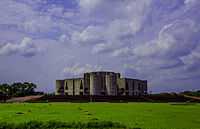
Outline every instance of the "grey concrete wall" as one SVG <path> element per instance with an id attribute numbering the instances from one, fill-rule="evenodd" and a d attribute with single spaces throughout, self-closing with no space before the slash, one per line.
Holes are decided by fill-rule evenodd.
<path id="1" fill-rule="evenodd" d="M 56 85 L 55 90 L 56 88 L 55 95 L 60 95 L 64 94 L 64 81 L 62 80 L 56 80 Z"/>
<path id="2" fill-rule="evenodd" d="M 84 95 L 89 95 L 90 91 L 90 74 L 88 73 L 84 73 Z"/>
<path id="3" fill-rule="evenodd" d="M 147 81 L 145 80 L 141 80 L 129 78 L 120 78 L 120 74 L 119 73 L 109 72 L 92 72 L 88 73 L 84 73 L 84 77 L 83 78 L 79 78 L 60 80 L 56 80 L 56 94 L 61 94 L 76 95 L 80 95 L 81 92 L 84 95 L 118 95 L 119 93 L 117 89 L 118 87 L 120 92 L 123 88 L 124 90 L 123 94 L 121 91 L 121 95 L 127 95 L 125 94 L 131 95 L 136 94 L 134 95 L 141 94 L 146 94 L 147 90 Z M 80 89 L 81 83 L 82 82 L 83 89 Z M 128 84 L 128 89 L 126 89 L 126 85 Z M 59 90 L 62 89 L 62 86 L 64 90 Z M 88 89 L 87 91 L 86 93 L 86 89 Z M 65 87 L 67 86 L 68 88 Z M 134 83 L 134 87 L 133 85 Z M 140 90 L 139 88 L 140 86 Z"/>
<path id="4" fill-rule="evenodd" d="M 84 94 L 84 78 L 76 78 L 72 79 L 65 79 L 64 83 L 65 81 L 64 86 L 65 90 L 65 94 L 72 95 L 80 95 L 80 92 L 83 92 Z M 80 89 L 81 84 L 81 80 L 82 82 L 83 89 Z M 66 88 L 66 84 L 68 88 L 67 90 Z"/>
<path id="5" fill-rule="evenodd" d="M 146 94 L 147 90 L 147 82 L 146 80 L 144 81 L 136 79 L 126 78 L 118 78 L 117 80 L 117 84 L 119 88 L 119 90 L 123 88 L 125 89 L 125 92 L 121 95 L 125 95 L 126 93 L 127 91 L 129 95 L 137 95 L 142 94 L 142 95 Z M 128 89 L 126 89 L 126 84 L 128 84 Z M 139 88 L 140 85 L 140 90 Z"/>
<path id="6" fill-rule="evenodd" d="M 94 91 L 94 87 L 95 89 L 94 84 L 94 77 L 92 73 L 90 73 L 90 95 L 94 95 L 95 94 Z"/>
<path id="7" fill-rule="evenodd" d="M 73 79 L 65 79 L 65 94 L 72 95 L 73 95 Z M 68 87 L 68 89 L 66 89 L 66 83 Z"/>

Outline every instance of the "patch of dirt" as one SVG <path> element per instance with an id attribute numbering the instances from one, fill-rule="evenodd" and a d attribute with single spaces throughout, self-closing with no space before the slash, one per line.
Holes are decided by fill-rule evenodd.
<path id="1" fill-rule="evenodd" d="M 88 114 L 84 114 L 87 115 L 93 115 L 89 113 L 86 113 Z"/>
<path id="2" fill-rule="evenodd" d="M 7 102 L 11 102 L 16 103 L 27 102 L 35 100 L 43 96 L 40 96 L 42 95 L 38 96 L 28 96 L 22 97 L 12 98 L 5 101 Z"/>
<path id="3" fill-rule="evenodd" d="M 93 118 L 90 120 L 98 120 L 98 118 Z"/>
<path id="4" fill-rule="evenodd" d="M 22 112 L 16 112 L 16 114 L 25 114 Z"/>
<path id="5" fill-rule="evenodd" d="M 193 99 L 200 100 L 200 97 L 191 96 L 185 95 L 183 96 L 189 98 Z"/>

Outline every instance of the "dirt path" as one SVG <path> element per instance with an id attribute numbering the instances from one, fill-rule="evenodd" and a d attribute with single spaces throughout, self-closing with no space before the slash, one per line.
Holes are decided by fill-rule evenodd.
<path id="1" fill-rule="evenodd" d="M 22 97 L 12 98 L 5 101 L 8 102 L 12 102 L 16 103 L 27 102 L 37 99 L 43 96 L 41 95 L 39 96 L 28 96 Z"/>
<path id="2" fill-rule="evenodd" d="M 192 98 L 193 99 L 200 100 L 200 97 L 190 96 L 184 95 L 184 97 Z"/>

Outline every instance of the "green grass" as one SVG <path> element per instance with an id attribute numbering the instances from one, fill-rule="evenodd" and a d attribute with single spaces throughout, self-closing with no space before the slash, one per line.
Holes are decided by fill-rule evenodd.
<path id="1" fill-rule="evenodd" d="M 4 103 L 0 103 L 0 122 L 15 123 L 19 123 L 31 121 L 42 121 L 47 122 L 52 120 L 64 122 L 78 122 L 85 123 L 93 121 L 94 122 L 110 121 L 122 124 L 127 127 L 148 129 L 149 128 L 153 129 L 157 128 L 162 129 L 186 129 L 184 128 L 191 129 L 200 129 L 200 104 L 192 103 L 193 104 L 175 103 Z"/>

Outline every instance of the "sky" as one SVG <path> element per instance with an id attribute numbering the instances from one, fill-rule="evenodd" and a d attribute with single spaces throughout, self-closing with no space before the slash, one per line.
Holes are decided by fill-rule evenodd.
<path id="1" fill-rule="evenodd" d="M 47 93 L 52 93 L 55 89 L 55 80 L 58 79 L 72 78 L 74 72 L 74 77 L 83 77 L 83 72 L 100 71 L 107 71 L 120 72 L 122 77 L 127 77 L 139 79 L 148 80 L 148 90 L 153 93 L 170 92 L 178 92 L 188 90 L 200 90 L 200 0 L 0 0 L 0 84 L 5 83 L 22 82 L 26 81 L 34 83 L 38 86 L 36 91 L 43 91 Z"/>

